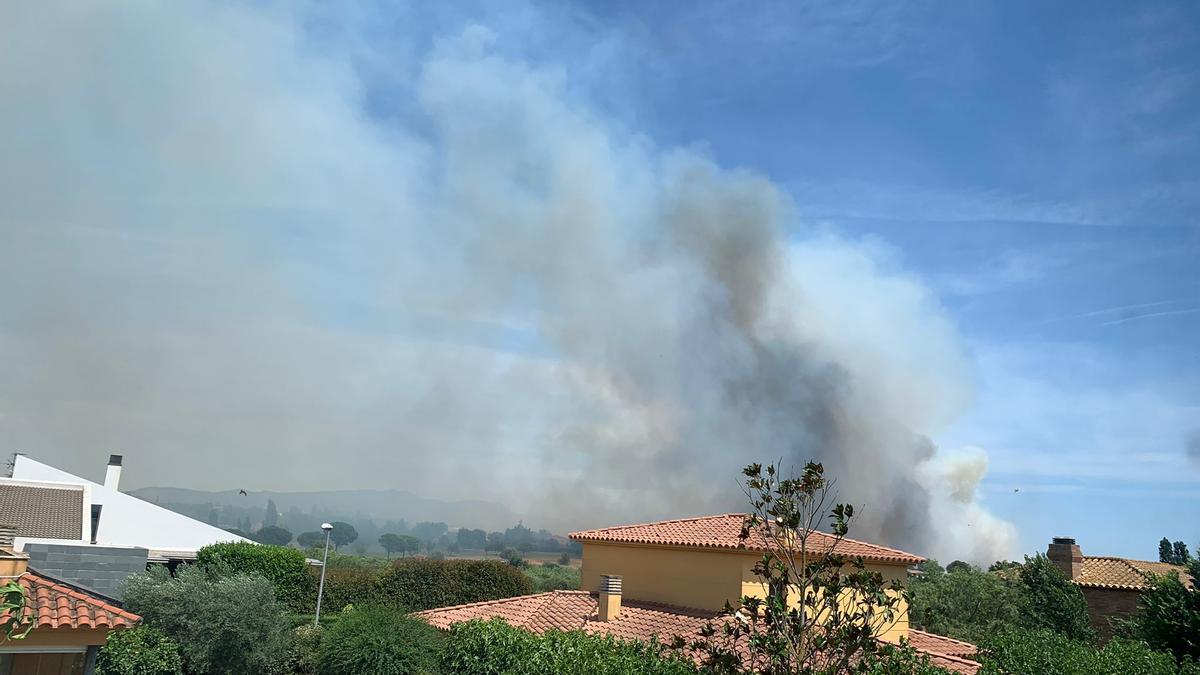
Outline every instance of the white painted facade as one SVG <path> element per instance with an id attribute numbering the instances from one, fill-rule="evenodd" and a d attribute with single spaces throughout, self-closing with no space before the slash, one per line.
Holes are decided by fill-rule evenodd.
<path id="1" fill-rule="evenodd" d="M 80 540 L 70 541 L 75 544 L 90 544 L 91 504 L 102 504 L 96 546 L 138 547 L 150 549 L 152 557 L 191 558 L 201 548 L 212 543 L 247 540 L 221 529 L 118 491 L 111 470 L 105 479 L 115 487 L 107 487 L 34 460 L 25 455 L 17 455 L 11 478 L 0 478 L 0 482 L 34 485 L 60 485 L 64 487 L 82 488 L 84 492 L 83 526 Z M 13 547 L 22 551 L 26 542 L 64 543 L 68 540 L 17 537 Z"/>

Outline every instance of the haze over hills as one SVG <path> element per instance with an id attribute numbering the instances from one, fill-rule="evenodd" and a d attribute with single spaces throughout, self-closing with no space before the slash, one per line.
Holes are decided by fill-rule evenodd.
<path id="1" fill-rule="evenodd" d="M 446 501 L 422 497 L 405 490 L 342 490 L 302 492 L 249 491 L 243 496 L 238 490 L 210 491 L 171 487 L 144 487 L 129 492 L 136 497 L 165 506 L 186 505 L 261 509 L 269 499 L 274 501 L 280 512 L 287 512 L 294 509 L 306 513 L 314 513 L 329 518 L 349 518 L 365 516 L 377 521 L 405 519 L 410 523 L 425 521 L 443 521 L 452 528 L 463 527 L 502 530 L 518 522 L 522 517 L 499 503 L 477 500 Z"/>

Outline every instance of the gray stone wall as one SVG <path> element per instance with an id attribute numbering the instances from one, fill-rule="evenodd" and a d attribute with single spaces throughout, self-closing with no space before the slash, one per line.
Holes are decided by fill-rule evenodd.
<path id="1" fill-rule="evenodd" d="M 111 598 L 119 599 L 121 585 L 130 575 L 146 571 L 149 550 L 142 548 L 124 548 L 66 544 L 28 543 L 23 551 L 29 555 L 29 567 L 40 573 L 79 585 Z"/>

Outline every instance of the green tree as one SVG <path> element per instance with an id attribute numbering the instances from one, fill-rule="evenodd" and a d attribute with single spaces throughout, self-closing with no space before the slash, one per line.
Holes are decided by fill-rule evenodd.
<path id="1" fill-rule="evenodd" d="M 1185 542 L 1181 541 L 1176 541 L 1173 545 L 1174 564 L 1184 566 L 1188 565 L 1191 561 L 1191 555 Z"/>
<path id="2" fill-rule="evenodd" d="M 907 585 L 911 593 L 910 620 L 914 627 L 931 632 L 973 642 L 984 636 L 1005 628 L 1025 625 L 1027 621 L 1027 602 L 1023 585 L 1016 581 L 970 567 L 949 572 L 943 571 L 936 561 L 928 561 L 921 565 L 921 574 L 910 579 Z"/>
<path id="3" fill-rule="evenodd" d="M 1200 662 L 1200 589 L 1196 585 L 1200 580 L 1200 561 L 1192 565 L 1193 585 L 1189 588 L 1176 573 L 1154 578 L 1152 587 L 1141 594 L 1136 612 L 1125 628 L 1132 636 L 1145 642 L 1155 649 L 1168 650 L 1180 659 L 1189 658 Z"/>
<path id="4" fill-rule="evenodd" d="M 868 569 L 861 558 L 850 559 L 837 553 L 854 515 L 852 506 L 832 503 L 833 482 L 825 477 L 822 464 L 809 462 L 799 477 L 784 477 L 776 466 L 749 465 L 743 472 L 746 479 L 744 486 L 751 508 L 740 534 L 741 540 L 769 550 L 752 569 L 767 589 L 766 597 L 742 596 L 739 609 L 726 605 L 723 625 L 707 624 L 697 637 L 689 640 L 677 636 L 672 646 L 684 653 L 695 654 L 710 671 L 720 673 L 756 673 L 824 675 L 864 672 L 883 648 L 876 635 L 901 619 L 908 595 L 900 581 L 885 582 L 881 574 Z M 817 526 L 828 518 L 832 535 L 817 531 Z M 847 596 L 858 598 L 859 602 L 843 602 Z"/>
<path id="5" fill-rule="evenodd" d="M 297 543 L 303 548 L 308 549 L 316 547 L 321 547 L 325 544 L 326 534 L 322 531 L 310 531 L 302 533 L 296 537 Z"/>
<path id="6" fill-rule="evenodd" d="M 415 554 L 420 551 L 421 540 L 414 536 L 410 535 L 401 535 L 402 552 L 406 554 Z"/>
<path id="7" fill-rule="evenodd" d="M 1174 553 L 1172 545 L 1170 541 L 1167 537 L 1163 537 L 1159 543 L 1159 554 L 1160 562 L 1174 564 Z"/>
<path id="8" fill-rule="evenodd" d="M 443 522 L 419 522 L 412 527 L 412 535 L 425 542 L 428 548 L 440 537 L 448 532 L 448 526 Z"/>
<path id="9" fill-rule="evenodd" d="M 970 571 L 974 569 L 970 564 L 960 560 L 954 560 L 946 568 L 946 572 L 951 573 L 958 571 Z"/>
<path id="10" fill-rule="evenodd" d="M 106 641 L 99 653 L 95 671 L 96 675 L 182 675 L 182 661 L 176 643 L 161 631 L 148 626 L 139 626 L 131 629 L 111 632 L 107 635 Z"/>
<path id="11" fill-rule="evenodd" d="M 258 575 L 221 576 L 199 565 L 181 567 L 173 578 L 164 567 L 128 578 L 123 593 L 125 608 L 142 616 L 146 625 L 159 629 L 177 643 L 185 671 L 191 675 L 256 675 L 270 671 L 282 655 L 285 642 L 284 608 L 276 599 L 272 582 Z"/>
<path id="12" fill-rule="evenodd" d="M 484 549 L 486 545 L 487 533 L 481 529 L 474 529 L 460 528 L 456 534 L 458 546 L 462 549 Z"/>
<path id="13" fill-rule="evenodd" d="M 378 542 L 385 551 L 389 560 L 392 553 L 404 551 L 404 542 L 400 535 L 392 533 L 385 533 L 379 537 Z"/>
<path id="14" fill-rule="evenodd" d="M 274 500 L 268 499 L 267 505 L 264 513 L 263 526 L 268 527 L 277 526 L 279 519 L 279 513 Z"/>
<path id="15" fill-rule="evenodd" d="M 252 538 L 256 541 L 262 544 L 278 546 L 285 546 L 290 543 L 293 537 L 292 533 L 284 528 L 277 526 L 266 526 L 255 532 Z"/>
<path id="16" fill-rule="evenodd" d="M 336 548 L 353 543 L 358 537 L 358 532 L 351 524 L 340 521 L 335 521 L 331 523 L 332 529 L 330 537 Z"/>
<path id="17" fill-rule="evenodd" d="M 225 528 L 225 531 L 236 536 L 248 539 L 252 536 L 250 534 L 238 528 Z"/>
<path id="18" fill-rule="evenodd" d="M 1071 582 L 1062 571 L 1043 555 L 1039 554 L 1032 558 L 1027 557 L 1025 565 L 1020 568 L 1019 577 L 1025 589 L 1031 626 L 1051 629 L 1071 639 L 1088 641 L 1096 639 L 1090 626 L 1086 602 L 1078 586 Z"/>

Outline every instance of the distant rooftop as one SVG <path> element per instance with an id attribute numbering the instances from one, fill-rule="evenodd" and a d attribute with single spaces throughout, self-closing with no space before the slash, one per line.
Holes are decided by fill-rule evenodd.
<path id="1" fill-rule="evenodd" d="M 583 542 L 601 542 L 756 551 L 767 551 L 762 537 L 741 541 L 740 534 L 747 515 L 742 513 L 731 513 L 719 515 L 671 520 L 574 532 L 569 535 L 572 540 Z M 831 535 L 820 532 L 812 532 L 807 546 L 817 554 L 827 552 L 832 546 L 837 554 L 849 557 L 861 557 L 868 560 L 909 565 L 924 562 L 924 558 L 904 551 L 866 542 L 849 539 L 838 540 Z"/>

